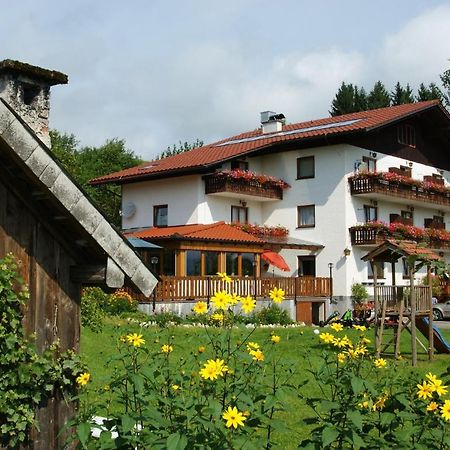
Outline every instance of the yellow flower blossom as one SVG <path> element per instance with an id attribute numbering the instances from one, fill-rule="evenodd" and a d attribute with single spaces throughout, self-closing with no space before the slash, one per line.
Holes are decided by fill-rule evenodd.
<path id="1" fill-rule="evenodd" d="M 131 344 L 136 347 L 140 347 L 143 344 L 145 344 L 145 340 L 143 339 L 142 334 L 133 333 L 127 335 L 126 338 L 129 344 Z"/>
<path id="2" fill-rule="evenodd" d="M 232 279 L 224 272 L 217 272 L 217 274 L 221 279 L 221 281 L 223 281 L 227 283 L 231 283 Z"/>
<path id="3" fill-rule="evenodd" d="M 432 382 L 427 383 L 429 384 L 432 391 L 432 392 L 436 392 L 438 395 L 440 397 L 446 394 L 448 390 L 448 386 L 442 384 L 442 380 L 438 379 L 436 379 Z"/>
<path id="4" fill-rule="evenodd" d="M 417 384 L 418 389 L 417 394 L 417 396 L 421 399 L 425 400 L 429 398 L 432 398 L 432 395 L 433 391 L 430 385 L 430 384 L 425 381 L 421 384 Z"/>
<path id="5" fill-rule="evenodd" d="M 372 410 L 375 411 L 380 411 L 385 408 L 384 407 L 387 399 L 388 399 L 388 395 L 385 393 L 384 393 L 376 400 L 372 407 Z"/>
<path id="6" fill-rule="evenodd" d="M 259 349 L 255 350 L 252 350 L 248 353 L 252 356 L 253 360 L 260 361 L 260 362 L 264 361 L 265 357 L 263 352 Z"/>
<path id="7" fill-rule="evenodd" d="M 206 349 L 205 346 L 199 346 L 198 349 L 198 353 L 204 353 Z"/>
<path id="8" fill-rule="evenodd" d="M 370 344 L 371 342 L 371 340 L 365 337 L 361 339 L 361 342 L 365 344 Z"/>
<path id="9" fill-rule="evenodd" d="M 215 309 L 225 309 L 229 306 L 230 302 L 230 295 L 227 291 L 223 290 L 221 291 L 217 291 L 211 299 L 211 303 L 212 303 Z"/>
<path id="10" fill-rule="evenodd" d="M 249 351 L 256 350 L 260 349 L 260 345 L 258 343 L 254 342 L 248 342 L 247 346 L 247 350 Z"/>
<path id="11" fill-rule="evenodd" d="M 339 354 L 338 352 L 337 359 L 339 363 L 344 363 L 346 359 L 346 357 L 345 353 L 341 352 Z"/>
<path id="12" fill-rule="evenodd" d="M 436 412 L 438 409 L 439 406 L 434 400 L 427 405 L 426 411 L 429 412 Z"/>
<path id="13" fill-rule="evenodd" d="M 437 381 L 438 380 L 437 376 L 433 374 L 430 372 L 429 371 L 426 375 L 426 377 L 429 381 L 429 382 L 433 383 Z"/>
<path id="14" fill-rule="evenodd" d="M 279 343 L 281 339 L 280 336 L 276 335 L 272 335 L 271 338 L 271 342 L 275 343 L 275 344 Z"/>
<path id="15" fill-rule="evenodd" d="M 212 380 L 210 381 L 216 380 L 219 376 L 223 376 L 229 370 L 224 361 L 225 360 L 217 359 L 215 360 L 208 360 L 200 371 L 199 373 L 202 378 Z"/>
<path id="16" fill-rule="evenodd" d="M 330 328 L 335 331 L 338 332 L 342 331 L 344 328 L 342 324 L 340 323 L 334 323 L 330 325 Z"/>
<path id="17" fill-rule="evenodd" d="M 77 376 L 76 381 L 78 385 L 83 386 L 87 385 L 90 379 L 90 374 L 87 372 L 85 372 Z"/>
<path id="18" fill-rule="evenodd" d="M 270 291 L 269 292 L 269 296 L 272 300 L 273 302 L 278 304 L 282 303 L 285 298 L 285 292 L 284 290 L 280 288 L 275 287 Z"/>
<path id="19" fill-rule="evenodd" d="M 368 329 L 365 326 L 359 325 L 354 324 L 353 327 L 355 329 L 362 332 L 366 331 Z"/>
<path id="20" fill-rule="evenodd" d="M 206 314 L 206 313 L 208 309 L 207 303 L 203 301 L 200 301 L 196 303 L 193 308 L 194 313 L 199 314 Z"/>
<path id="21" fill-rule="evenodd" d="M 342 348 L 348 347 L 351 348 L 353 347 L 352 343 L 349 338 L 345 335 L 344 337 L 340 339 L 338 338 L 334 338 L 332 342 L 335 347 Z"/>
<path id="22" fill-rule="evenodd" d="M 222 417 L 226 422 L 226 427 L 229 428 L 234 427 L 235 429 L 239 426 L 244 426 L 244 422 L 247 418 L 245 417 L 243 413 L 239 412 L 237 408 L 229 406 L 227 410 L 223 413 Z"/>
<path id="23" fill-rule="evenodd" d="M 241 304 L 242 310 L 246 313 L 250 313 L 256 306 L 256 300 L 254 300 L 251 296 L 247 296 L 243 298 L 242 297 Z"/>
<path id="24" fill-rule="evenodd" d="M 450 422 L 450 400 L 445 400 L 444 404 L 441 407 L 441 414 L 442 418 L 448 422 Z"/>
<path id="25" fill-rule="evenodd" d="M 236 294 L 237 293 L 232 293 L 230 297 L 229 298 L 229 302 L 230 306 L 232 306 L 237 305 L 241 300 L 242 302 L 242 297 Z"/>
<path id="26" fill-rule="evenodd" d="M 161 351 L 162 353 L 166 353 L 167 354 L 172 352 L 173 350 L 173 346 L 168 344 L 165 344 L 161 346 Z"/>
<path id="27" fill-rule="evenodd" d="M 324 332 L 326 333 L 321 333 L 319 337 L 324 343 L 328 344 L 333 343 L 333 342 L 335 338 L 332 334 L 328 333 Z"/>
<path id="28" fill-rule="evenodd" d="M 221 313 L 217 313 L 217 312 L 211 315 L 211 319 L 220 323 L 222 323 L 224 319 L 224 315 Z"/>
<path id="29" fill-rule="evenodd" d="M 179 385 L 175 384 L 174 384 L 170 387 L 175 391 L 177 391 L 181 389 L 181 387 Z"/>
<path id="30" fill-rule="evenodd" d="M 384 359 L 382 358 L 378 358 L 374 360 L 374 364 L 376 368 L 386 368 L 387 366 L 387 361 Z"/>

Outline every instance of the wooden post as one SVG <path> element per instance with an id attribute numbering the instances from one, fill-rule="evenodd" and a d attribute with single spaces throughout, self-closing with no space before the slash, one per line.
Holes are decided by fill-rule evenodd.
<path id="1" fill-rule="evenodd" d="M 379 319 L 380 307 L 378 298 L 377 281 L 377 266 L 374 260 L 371 260 L 370 262 L 372 269 L 374 285 L 374 295 L 375 317 L 375 345 L 376 357 L 379 358 L 380 356 L 380 351 L 381 343 L 379 339 L 380 338 L 379 333 Z"/>
<path id="2" fill-rule="evenodd" d="M 427 267 L 427 279 L 429 290 L 428 298 L 429 302 L 429 334 L 428 338 L 429 342 L 428 356 L 430 361 L 434 359 L 434 344 L 433 321 L 433 305 L 432 296 L 433 298 L 432 289 L 432 283 L 431 268 L 429 264 Z"/>
<path id="3" fill-rule="evenodd" d="M 412 355 L 412 365 L 415 366 L 417 365 L 417 353 L 416 330 L 416 298 L 414 288 L 414 262 L 410 267 L 410 299 L 411 319 L 411 323 Z"/>

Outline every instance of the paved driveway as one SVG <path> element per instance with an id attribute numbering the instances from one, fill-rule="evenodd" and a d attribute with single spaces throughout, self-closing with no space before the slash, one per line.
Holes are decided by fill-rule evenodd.
<path id="1" fill-rule="evenodd" d="M 450 329 L 450 321 L 448 320 L 446 321 L 434 321 L 433 323 L 439 328 L 446 329 Z"/>

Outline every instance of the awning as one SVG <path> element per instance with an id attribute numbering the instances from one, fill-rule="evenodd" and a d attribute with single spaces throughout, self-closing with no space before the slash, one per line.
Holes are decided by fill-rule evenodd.
<path id="1" fill-rule="evenodd" d="M 154 249 L 158 249 L 162 248 L 161 246 L 151 243 L 139 238 L 132 237 L 128 237 L 127 239 L 134 248 L 143 249 L 150 249 L 150 248 Z"/>
<path id="2" fill-rule="evenodd" d="M 264 251 L 261 255 L 262 259 L 281 270 L 286 271 L 290 271 L 290 269 L 283 257 L 277 253 L 270 251 Z"/>

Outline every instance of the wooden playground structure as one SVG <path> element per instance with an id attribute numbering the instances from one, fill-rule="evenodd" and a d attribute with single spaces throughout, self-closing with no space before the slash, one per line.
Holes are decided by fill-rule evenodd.
<path id="1" fill-rule="evenodd" d="M 397 359 L 400 354 L 400 344 L 402 331 L 406 330 L 410 332 L 411 338 L 412 366 L 417 366 L 417 342 L 427 351 L 429 360 L 433 360 L 434 352 L 434 339 L 432 297 L 431 268 L 433 264 L 441 259 L 436 253 L 411 241 L 387 240 L 362 258 L 362 260 L 371 262 L 373 272 L 375 315 L 375 346 L 377 358 L 391 346 L 394 346 L 394 354 Z M 409 274 L 409 286 L 397 286 L 395 278 L 395 263 L 401 258 L 405 258 Z M 390 262 L 392 266 L 392 286 L 378 285 L 377 274 L 377 265 L 381 262 Z M 415 285 L 414 274 L 424 265 L 427 269 L 427 286 Z M 387 342 L 383 343 L 383 336 L 385 332 L 386 321 L 388 317 L 394 320 L 394 336 Z M 427 348 L 417 337 L 417 328 L 427 337 L 429 343 Z"/>

